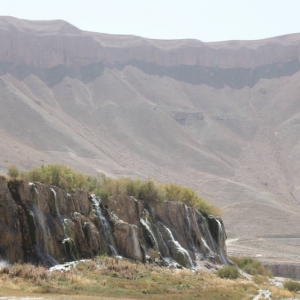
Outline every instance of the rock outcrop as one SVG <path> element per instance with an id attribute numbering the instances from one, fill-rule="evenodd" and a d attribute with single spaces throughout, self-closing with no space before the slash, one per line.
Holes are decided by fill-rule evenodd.
<path id="1" fill-rule="evenodd" d="M 152 205 L 137 200 L 132 197 L 117 196 L 107 205 L 103 205 L 97 197 L 80 190 L 71 195 L 59 188 L 38 183 L 30 183 L 23 181 L 15 181 L 7 183 L 5 179 L 0 179 L 0 254 L 2 259 L 12 262 L 25 262 L 40 263 L 50 266 L 60 262 L 75 260 L 81 258 L 89 258 L 102 254 L 126 257 L 143 262 L 156 260 L 165 265 L 175 264 L 189 268 L 204 266 L 210 267 L 214 264 L 227 264 L 225 240 L 226 234 L 221 220 L 210 216 L 204 216 L 194 209 L 175 202 L 156 203 Z"/>

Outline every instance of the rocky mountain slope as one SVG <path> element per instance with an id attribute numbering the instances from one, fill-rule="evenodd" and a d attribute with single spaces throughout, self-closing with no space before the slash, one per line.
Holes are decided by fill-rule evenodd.
<path id="1" fill-rule="evenodd" d="M 300 230 L 299 220 L 300 184 L 300 136 L 299 132 L 300 108 L 300 35 L 296 34 L 255 41 L 232 41 L 216 43 L 205 43 L 194 40 L 182 40 L 166 41 L 143 39 L 135 36 L 123 36 L 86 32 L 62 21 L 29 21 L 1 16 L 0 21 L 0 136 L 1 144 L 0 168 L 5 174 L 7 164 L 12 163 L 23 169 L 49 163 L 62 163 L 84 172 L 103 172 L 111 176 L 130 176 L 153 177 L 160 181 L 180 183 L 196 189 L 201 196 L 222 207 L 224 211 L 223 217 L 229 238 L 234 239 L 228 249 L 233 253 L 267 256 L 271 259 L 299 260 Z"/>

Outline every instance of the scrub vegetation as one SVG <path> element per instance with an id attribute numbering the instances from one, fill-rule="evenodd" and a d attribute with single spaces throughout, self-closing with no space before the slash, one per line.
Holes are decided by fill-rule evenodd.
<path id="1" fill-rule="evenodd" d="M 297 288 L 289 290 L 291 286 L 296 286 L 294 281 L 292 285 L 287 280 L 284 285 L 285 289 L 271 286 L 268 281 L 261 283 L 255 283 L 240 276 L 236 279 L 221 278 L 212 273 L 203 270 L 175 269 L 163 267 L 151 263 L 144 264 L 123 258 L 124 259 L 103 256 L 81 262 L 77 264 L 69 263 L 71 267 L 69 271 L 65 269 L 53 271 L 41 266 L 34 266 L 30 264 L 16 264 L 10 267 L 0 268 L 0 284 L 1 296 L 21 295 L 23 297 L 38 297 L 56 299 L 110 299 L 114 298 L 129 299 L 172 299 L 176 300 L 183 299 L 228 300 L 249 300 L 258 295 L 260 289 L 270 290 L 272 299 L 282 299 L 295 297 Z"/>
<path id="2" fill-rule="evenodd" d="M 272 272 L 269 270 L 265 269 L 260 261 L 251 257 L 245 256 L 247 257 L 236 257 L 232 256 L 229 258 L 234 264 L 235 265 L 231 265 L 225 266 L 219 269 L 216 273 L 218 277 L 222 278 L 235 279 L 239 277 L 240 275 L 238 269 L 238 268 L 250 275 L 252 275 L 252 279 L 255 283 L 260 284 L 261 284 L 265 283 L 269 281 L 268 278 L 272 276 Z"/>
<path id="3" fill-rule="evenodd" d="M 53 165 L 42 166 L 38 168 L 33 168 L 31 171 L 19 172 L 16 166 L 8 165 L 8 175 L 10 180 L 27 180 L 33 182 L 39 182 L 60 187 L 70 193 L 77 189 L 85 190 L 100 197 L 104 203 L 109 202 L 113 195 L 118 195 L 133 196 L 138 199 L 149 202 L 156 202 L 173 201 L 183 203 L 196 209 L 204 214 L 218 216 L 222 213 L 220 208 L 211 205 L 208 201 L 201 198 L 192 189 L 175 184 L 162 184 L 158 183 L 153 179 L 149 179 L 143 180 L 135 178 L 110 178 L 101 173 L 97 177 L 80 173 L 75 171 L 64 165 L 53 164 Z"/>
<path id="4" fill-rule="evenodd" d="M 10 268 L 6 267 L 0 270 L 0 288 L 3 293 L 8 289 L 14 289 L 14 291 L 22 291 L 22 295 L 32 296 L 32 293 L 46 297 L 49 294 L 57 296 L 62 294 L 64 299 L 68 299 L 71 295 L 92 296 L 101 296 L 101 299 L 112 299 L 107 297 L 125 298 L 136 299 L 164 299 L 168 298 L 173 299 L 220 299 L 224 300 L 245 299 L 251 299 L 251 296 L 257 294 L 257 289 L 253 284 L 242 279 L 234 280 L 223 279 L 219 278 L 213 274 L 200 270 L 198 271 L 170 269 L 152 264 L 143 264 L 124 259 L 105 257 L 98 257 L 96 259 L 80 263 L 69 271 L 49 271 L 45 268 L 26 264 L 16 264 Z"/>
<path id="5" fill-rule="evenodd" d="M 299 281 L 287 280 L 286 280 L 283 285 L 285 289 L 286 289 L 292 292 L 296 292 L 300 291 L 300 283 Z"/>
<path id="6" fill-rule="evenodd" d="M 258 275 L 270 277 L 272 276 L 272 272 L 269 270 L 265 269 L 260 261 L 251 257 L 245 256 L 247 257 L 230 257 L 230 260 L 233 262 L 241 269 L 245 272 L 251 275 Z"/>
<path id="7" fill-rule="evenodd" d="M 217 271 L 217 276 L 221 278 L 235 279 L 239 277 L 239 273 L 236 267 L 237 266 L 232 266 L 228 265 L 230 266 L 225 266 L 221 268 Z"/>

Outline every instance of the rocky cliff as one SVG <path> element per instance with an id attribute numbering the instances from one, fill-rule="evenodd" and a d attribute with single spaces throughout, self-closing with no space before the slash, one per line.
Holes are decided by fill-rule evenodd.
<path id="1" fill-rule="evenodd" d="M 50 86 L 56 85 L 66 77 L 76 78 L 85 82 L 90 82 L 101 76 L 105 67 L 123 69 L 128 65 L 134 66 L 146 73 L 169 77 L 195 84 L 203 83 L 220 88 L 227 85 L 237 88 L 252 86 L 263 78 L 275 78 L 286 75 L 290 75 L 300 70 L 300 52 L 299 44 L 300 38 L 298 34 L 256 41 L 238 41 L 207 43 L 195 40 L 154 40 L 131 36 L 121 36 L 87 32 L 83 31 L 64 21 L 35 21 L 21 20 L 10 17 L 1 17 L 0 22 L 0 37 L 2 42 L 0 49 L 0 74 L 10 73 L 22 79 L 33 73 Z"/>
<path id="2" fill-rule="evenodd" d="M 0 179 L 0 258 L 13 262 L 25 262 L 40 263 L 50 266 L 62 262 L 84 258 L 91 258 L 97 255 L 105 254 L 117 256 L 122 256 L 143 262 L 156 260 L 165 265 L 175 264 L 189 268 L 227 263 L 225 242 L 226 236 L 223 224 L 220 219 L 202 215 L 195 210 L 182 204 L 171 202 L 151 204 L 136 200 L 132 197 L 117 196 L 107 205 L 103 205 L 97 197 L 80 190 L 71 195 L 59 188 L 38 183 L 31 183 L 20 181 L 11 182 L 7 183 L 5 179 Z"/>

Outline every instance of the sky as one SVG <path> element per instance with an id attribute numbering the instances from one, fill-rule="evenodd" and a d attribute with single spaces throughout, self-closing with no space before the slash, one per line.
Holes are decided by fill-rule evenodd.
<path id="1" fill-rule="evenodd" d="M 45 20 L 62 19 L 83 30 L 105 33 L 118 34 L 130 34 L 155 39 L 180 39 L 191 38 L 201 40 L 205 42 L 231 40 L 253 40 L 293 33 L 300 33 L 300 0 L 83 0 L 0 0 L 0 15 L 33 20 Z"/>

